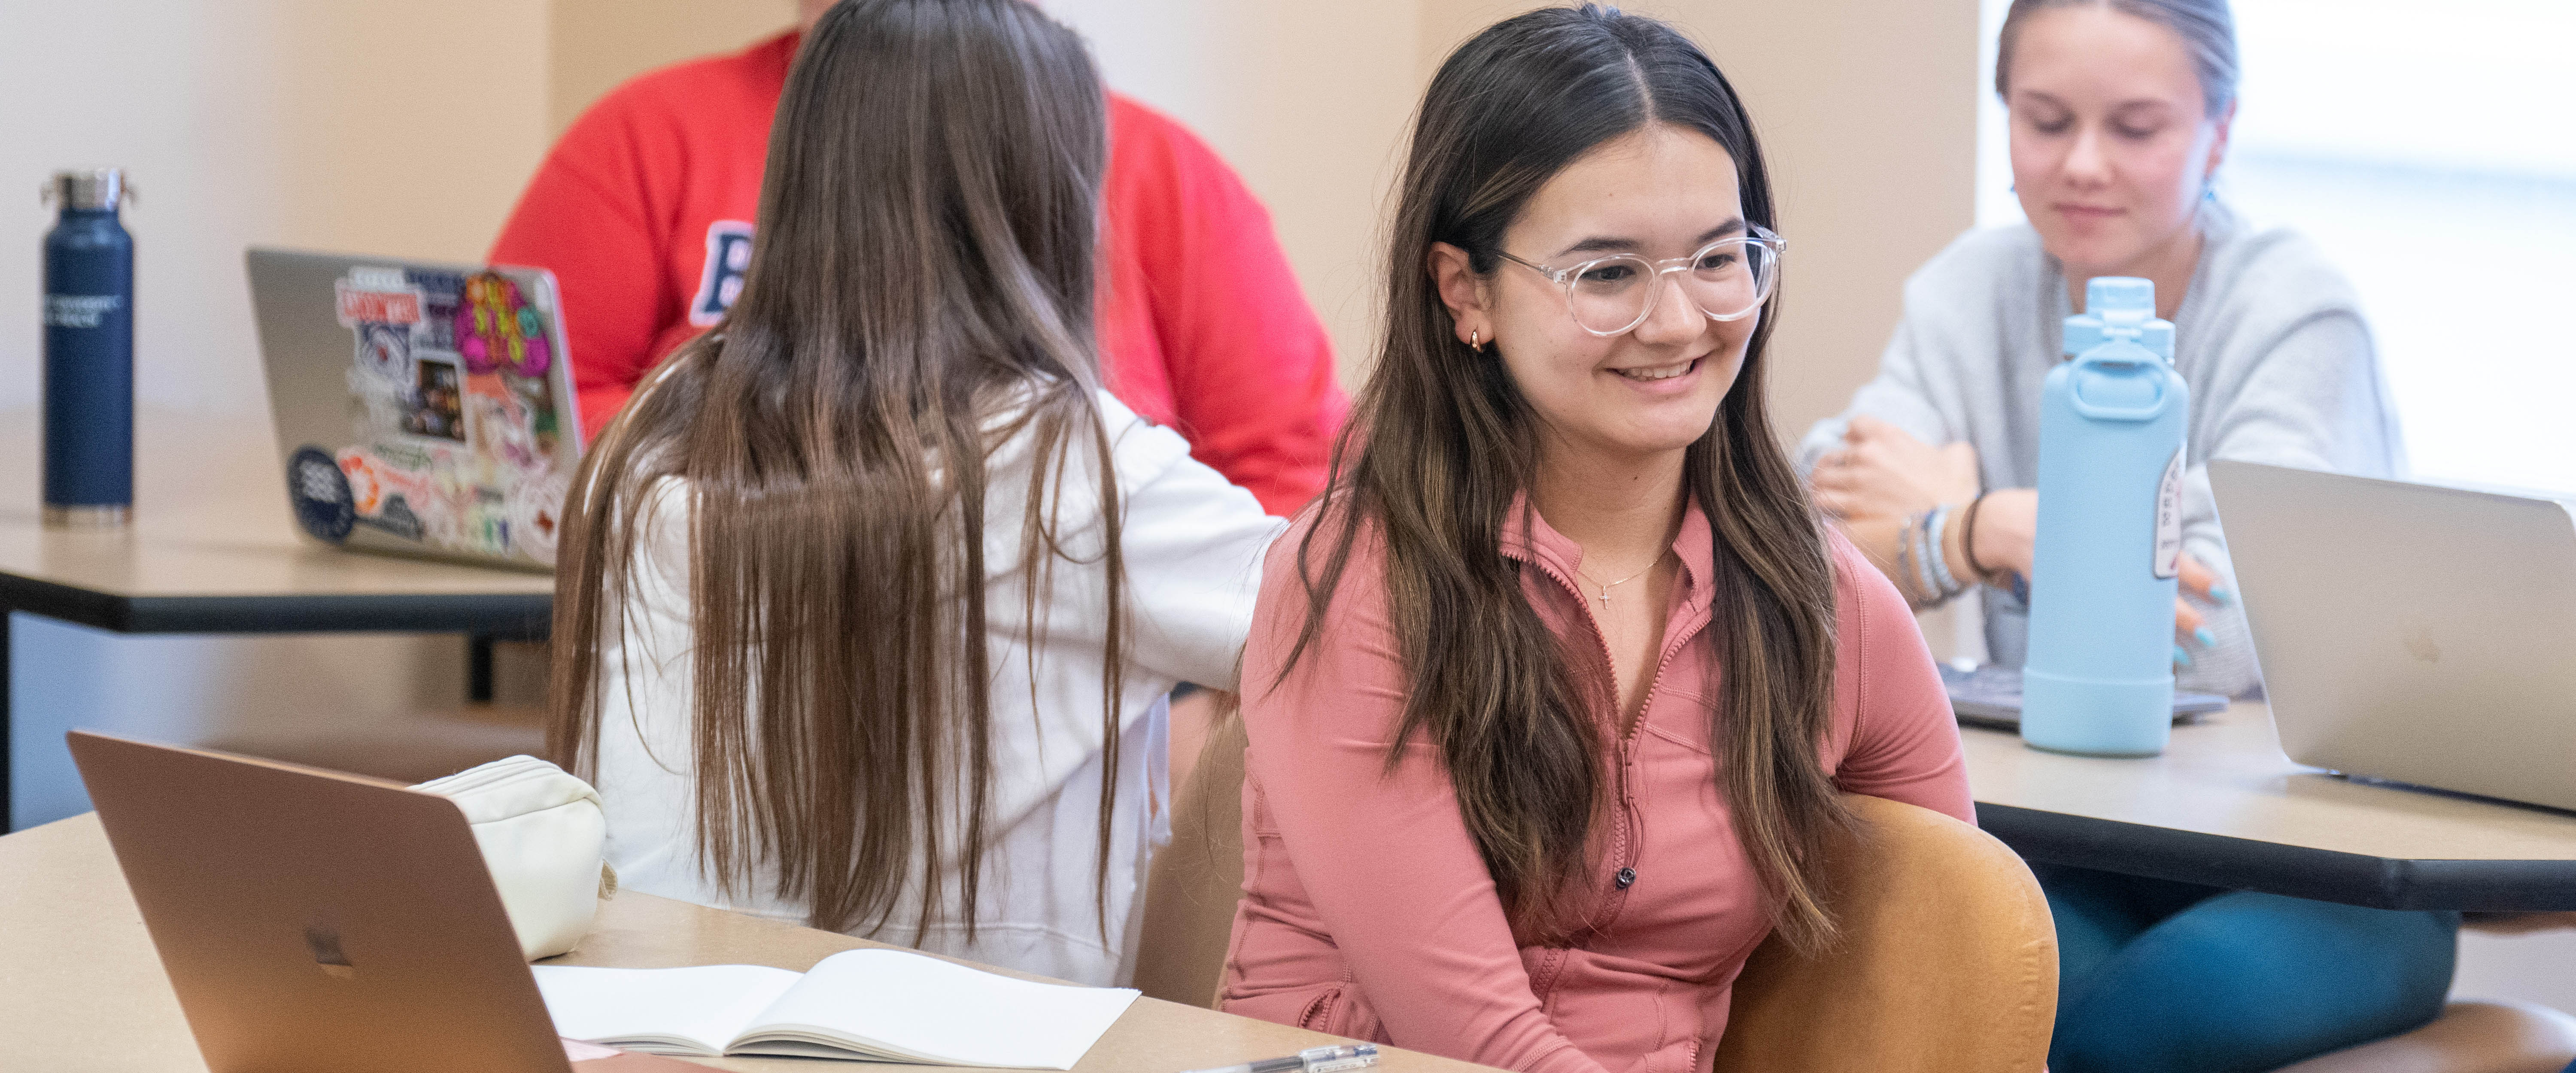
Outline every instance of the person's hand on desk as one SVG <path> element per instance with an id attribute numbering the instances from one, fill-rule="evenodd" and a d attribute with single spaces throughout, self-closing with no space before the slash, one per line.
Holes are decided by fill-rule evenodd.
<path id="1" fill-rule="evenodd" d="M 2001 489 L 1980 494 L 1977 454 L 1966 442 L 1931 447 L 1890 423 L 1862 414 L 1851 420 L 1843 449 L 1821 456 L 1810 477 L 1816 504 L 1891 578 L 1903 578 L 1894 564 L 1908 519 L 1947 504 L 1958 521 L 1944 532 L 1943 556 L 1953 576 L 2001 584 L 2013 576 L 2030 577 L 2035 549 L 2037 494 L 2034 488 Z M 2178 579 L 2183 589 L 2215 605 L 2231 600 L 2216 571 L 2187 553 L 2180 557 Z M 2201 612 L 2187 599 L 2176 598 L 2177 642 L 2213 644 Z M 2178 643 L 2175 662 L 2189 664 L 2187 649 Z M 1974 526 L 1966 524 L 1969 507 L 1975 507 Z"/>

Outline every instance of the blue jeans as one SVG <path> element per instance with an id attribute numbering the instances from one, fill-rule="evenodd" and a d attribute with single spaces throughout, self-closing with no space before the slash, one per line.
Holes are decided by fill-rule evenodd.
<path id="1" fill-rule="evenodd" d="M 2055 918 L 2061 957 L 2060 997 L 2049 1062 L 2052 1073 L 2261 1073 L 2319 1054 L 2412 1030 L 2439 1015 L 2452 980 L 2459 913 L 2388 911 L 2134 877 L 2057 865 L 2033 864 Z"/>

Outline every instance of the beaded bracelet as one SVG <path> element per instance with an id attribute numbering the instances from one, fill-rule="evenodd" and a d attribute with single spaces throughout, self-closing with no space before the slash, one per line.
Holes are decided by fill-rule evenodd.
<path id="1" fill-rule="evenodd" d="M 1944 547 L 1944 539 L 1951 509 L 1945 505 L 1936 508 L 1932 513 L 1925 540 L 1925 550 L 1932 565 L 1942 602 L 1954 598 L 1966 589 L 1948 569 Z"/>
<path id="2" fill-rule="evenodd" d="M 1931 597 L 1924 589 L 1917 563 L 1912 561 L 1917 546 L 1915 529 L 1920 519 L 1918 515 L 1906 515 L 1903 520 L 1897 542 L 1896 555 L 1897 574 L 1894 579 L 1910 604 L 1921 606 Z"/>
<path id="3" fill-rule="evenodd" d="M 1906 562 L 1913 549 L 1913 532 L 1915 518 L 1909 514 L 1902 519 L 1895 547 L 1894 562 L 1895 569 L 1891 574 L 1891 579 L 1911 605 L 1920 603 L 1922 594 L 1918 591 L 1913 591 L 1916 583 L 1911 580 L 1913 568 Z"/>
<path id="4" fill-rule="evenodd" d="M 1924 539 L 1938 515 L 1938 507 L 1934 510 L 1918 516 L 1911 528 L 1913 557 L 1915 561 L 1915 573 L 1927 605 L 1937 605 L 1945 597 L 1925 549 Z"/>

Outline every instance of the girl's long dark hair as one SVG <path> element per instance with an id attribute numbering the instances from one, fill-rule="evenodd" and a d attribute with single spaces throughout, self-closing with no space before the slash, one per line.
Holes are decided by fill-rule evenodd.
<path id="1" fill-rule="evenodd" d="M 1417 119 L 1387 252 L 1387 320 L 1377 363 L 1340 443 L 1322 514 L 1297 551 L 1310 606 L 1289 666 L 1313 643 L 1364 530 L 1385 541 L 1387 598 L 1411 682 L 1398 741 L 1423 733 L 1441 752 L 1465 818 L 1521 936 L 1539 942 L 1569 935 L 1568 896 L 1588 867 L 1587 844 L 1606 801 L 1605 728 L 1587 713 L 1616 706 L 1609 674 L 1578 673 L 1525 596 L 1520 568 L 1500 552 L 1510 504 L 1534 484 L 1538 462 L 1533 414 L 1499 359 L 1460 343 L 1426 265 L 1434 242 L 1463 248 L 1477 274 L 1494 272 L 1504 232 L 1546 182 L 1591 149 L 1652 124 L 1674 125 L 1709 137 L 1733 156 L 1747 222 L 1774 227 L 1775 206 L 1760 148 L 1736 93 L 1704 53 L 1666 23 L 1590 4 L 1529 12 L 1491 27 L 1452 53 L 1434 78 Z M 1742 369 L 1707 433 L 1686 451 L 1685 490 L 1715 531 L 1713 562 L 1693 565 L 1714 583 L 1716 618 L 1706 633 L 1721 665 L 1721 694 L 1711 713 L 1721 789 L 1780 933 L 1811 949 L 1835 931 L 1813 868 L 1823 838 L 1852 822 L 1821 763 L 1835 682 L 1835 577 L 1823 530 L 1771 429 L 1765 407 L 1765 348 L 1776 316 L 1776 297 L 1751 337 Z"/>
<path id="2" fill-rule="evenodd" d="M 1033 624 L 1062 551 L 1050 522 L 1065 472 L 1097 473 L 1106 555 L 1076 565 L 1105 571 L 1109 596 L 1101 727 L 1108 769 L 1117 769 L 1124 616 L 1118 497 L 1094 392 L 1100 383 L 1091 316 L 1106 124 L 1102 83 L 1079 37 L 1019 0 L 847 0 L 819 20 L 789 75 L 771 133 L 752 261 L 740 298 L 714 331 L 677 351 L 611 425 L 574 481 L 559 572 L 549 751 L 588 775 L 598 747 L 604 651 L 637 614 L 641 543 L 657 497 L 685 490 L 692 645 L 688 660 L 699 864 L 712 880 L 736 892 L 755 863 L 775 864 L 778 897 L 808 904 L 816 928 L 881 928 L 911 889 L 925 927 L 957 906 L 972 937 L 993 772 L 986 593 L 986 450 L 1006 437 L 1028 435 L 1035 460 L 1018 563 Z M 1097 877 L 1104 883 L 1116 779 L 1102 779 Z"/>

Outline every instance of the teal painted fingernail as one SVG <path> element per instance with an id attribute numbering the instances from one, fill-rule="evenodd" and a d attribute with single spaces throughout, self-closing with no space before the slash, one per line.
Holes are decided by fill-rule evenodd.
<path id="1" fill-rule="evenodd" d="M 2224 606 L 2231 604 L 2234 596 L 2230 590 L 2222 586 L 2213 585 L 2208 591 L 2208 595 L 2211 601 L 2217 605 Z"/>
<path id="2" fill-rule="evenodd" d="M 2178 665 L 2186 667 L 2191 666 L 2193 661 L 2187 652 L 2180 645 L 2174 645 L 2172 651 L 2173 662 Z"/>
<path id="3" fill-rule="evenodd" d="M 2193 637 L 2202 647 L 2214 647 L 2217 639 L 2212 631 L 2205 627 L 2200 627 L 2193 630 Z"/>

